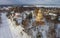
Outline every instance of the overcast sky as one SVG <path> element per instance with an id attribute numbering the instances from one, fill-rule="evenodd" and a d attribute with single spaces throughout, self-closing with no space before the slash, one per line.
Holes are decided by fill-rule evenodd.
<path id="1" fill-rule="evenodd" d="M 60 0 L 0 0 L 0 4 L 60 4 Z"/>

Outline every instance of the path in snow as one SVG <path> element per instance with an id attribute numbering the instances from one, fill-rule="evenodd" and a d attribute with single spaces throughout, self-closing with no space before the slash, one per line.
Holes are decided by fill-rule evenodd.
<path id="1" fill-rule="evenodd" d="M 0 38 L 12 38 L 12 36 L 9 28 L 9 24 L 7 20 L 7 17 L 4 15 L 7 15 L 2 13 L 2 24 L 0 24 Z"/>

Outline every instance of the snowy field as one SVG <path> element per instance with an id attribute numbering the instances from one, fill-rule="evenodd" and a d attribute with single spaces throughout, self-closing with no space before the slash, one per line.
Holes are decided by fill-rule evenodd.
<path id="1" fill-rule="evenodd" d="M 0 38 L 13 38 L 10 31 L 9 26 L 9 22 L 8 24 L 7 18 L 5 13 L 3 14 L 2 12 L 2 24 L 0 24 Z"/>
<path id="2" fill-rule="evenodd" d="M 26 33 L 21 30 L 23 29 L 25 29 L 20 26 L 14 27 L 15 25 L 12 24 L 10 20 L 9 22 L 9 20 L 6 16 L 6 13 L 2 13 L 2 17 L 1 15 L 2 19 L 2 24 L 0 24 L 0 38 L 32 38 L 26 34 Z M 44 25 L 46 26 L 40 28 L 40 29 L 44 29 L 44 31 L 42 33 L 44 37 L 42 38 L 47 38 L 46 35 L 45 31 L 48 30 L 48 25 Z M 59 32 L 60 28 L 60 24 L 57 24 L 56 33 L 57 31 L 56 37 L 60 37 L 60 30 Z M 21 33 L 22 31 L 23 35 L 22 37 Z M 34 34 L 37 32 L 33 33 Z M 45 28 L 46 28 L 46 29 L 45 30 Z"/>

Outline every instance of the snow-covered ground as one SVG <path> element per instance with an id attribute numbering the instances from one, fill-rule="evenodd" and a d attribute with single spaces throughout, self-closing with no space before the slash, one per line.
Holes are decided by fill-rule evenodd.
<path id="1" fill-rule="evenodd" d="M 21 25 L 17 26 L 13 24 L 13 21 L 11 24 L 11 20 L 6 17 L 6 13 L 2 13 L 2 24 L 0 24 L 0 38 L 30 38 L 32 37 L 26 34 L 28 33 L 26 33 L 23 31 L 21 31 L 25 28 L 21 27 Z M 43 38 L 47 38 L 46 32 L 44 32 L 49 30 L 49 25 L 47 24 L 42 27 L 38 27 L 40 32 L 42 32 Z M 60 28 L 60 24 L 58 24 L 57 27 L 56 31 L 57 33 L 57 37 L 60 37 L 60 32 L 59 34 L 60 30 L 59 32 Z M 34 31 L 33 30 L 33 35 L 36 36 L 36 32 Z M 43 30 L 43 31 L 40 30 L 44 29 Z M 34 20 L 34 19 L 33 18 L 33 20 Z M 45 28 L 46 28 L 46 29 L 45 30 Z"/>
<path id="2" fill-rule="evenodd" d="M 0 24 L 0 38 L 13 38 L 9 28 L 9 24 L 5 13 L 3 14 L 2 12 L 2 24 Z"/>
<path id="3" fill-rule="evenodd" d="M 8 19 L 8 20 L 10 24 L 10 27 L 9 25 L 13 38 L 31 38 L 31 36 L 27 35 L 28 34 L 23 31 L 21 30 L 25 29 L 19 25 L 20 26 L 15 25 L 13 21 L 12 23 L 10 19 Z"/>
<path id="4" fill-rule="evenodd" d="M 56 32 L 56 34 L 57 32 L 56 37 L 59 37 L 60 38 L 60 24 L 57 24 Z"/>

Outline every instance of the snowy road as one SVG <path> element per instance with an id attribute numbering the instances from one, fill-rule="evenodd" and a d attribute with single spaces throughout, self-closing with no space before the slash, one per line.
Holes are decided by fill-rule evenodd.
<path id="1" fill-rule="evenodd" d="M 2 13 L 2 24 L 0 24 L 0 38 L 13 38 L 10 31 L 9 26 L 9 22 L 8 24 L 7 17 L 5 16 L 6 15 Z"/>

